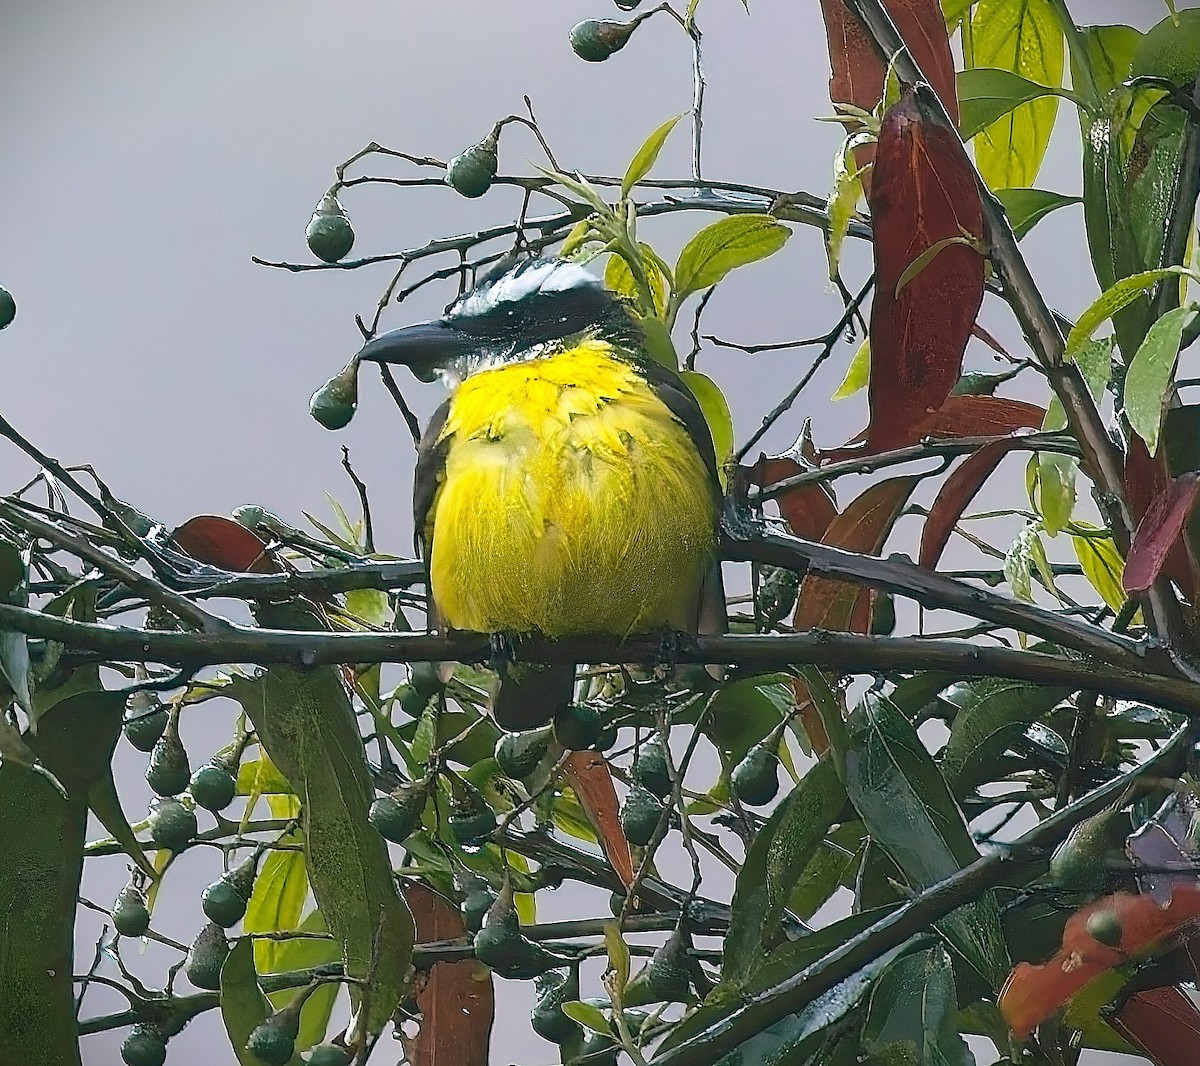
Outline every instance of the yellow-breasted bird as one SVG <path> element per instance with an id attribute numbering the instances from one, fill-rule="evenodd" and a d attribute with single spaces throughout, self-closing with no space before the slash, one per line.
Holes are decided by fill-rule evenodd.
<path id="1" fill-rule="evenodd" d="M 504 635 L 541 634 L 549 638 L 601 633 L 620 636 L 661 631 L 712 632 L 723 630 L 726 616 L 715 543 L 720 490 L 712 438 L 700 407 L 679 376 L 648 356 L 639 323 L 628 307 L 581 266 L 561 259 L 533 259 L 492 275 L 448 307 L 442 318 L 381 334 L 364 345 L 359 360 L 406 365 L 424 382 L 440 377 L 452 392 L 431 419 L 419 447 L 414 490 L 415 533 L 429 572 L 431 626 Z M 573 697 L 574 667 L 502 663 L 492 712 L 503 729 L 527 729 L 544 723 Z"/>

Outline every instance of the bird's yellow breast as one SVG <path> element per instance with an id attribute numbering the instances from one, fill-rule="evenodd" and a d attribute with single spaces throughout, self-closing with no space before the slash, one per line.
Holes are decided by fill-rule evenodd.
<path id="1" fill-rule="evenodd" d="M 625 635 L 664 627 L 694 629 L 701 583 L 714 558 L 717 503 L 711 478 L 687 431 L 632 365 L 613 356 L 607 343 L 589 341 L 558 354 L 480 372 L 468 378 L 453 395 L 441 439 L 447 445 L 445 467 L 425 534 L 430 553 L 431 591 L 442 620 L 453 628 L 485 632 L 540 632 L 550 636 L 603 632 Z"/>

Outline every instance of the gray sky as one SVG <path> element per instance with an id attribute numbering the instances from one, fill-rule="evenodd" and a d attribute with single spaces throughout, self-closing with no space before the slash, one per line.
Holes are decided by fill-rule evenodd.
<path id="1" fill-rule="evenodd" d="M 646 133 L 690 104 L 689 52 L 677 26 L 657 17 L 607 64 L 583 64 L 566 46 L 566 31 L 582 17 L 621 17 L 606 0 L 442 0 L 438 2 L 242 3 L 9 1 L 0 24 L 0 195 L 5 209 L 0 281 L 19 301 L 18 320 L 0 335 L 0 411 L 45 450 L 66 462 L 93 462 L 117 494 L 169 524 L 255 502 L 299 523 L 303 509 L 327 517 L 323 492 L 354 498 L 339 465 L 344 443 L 371 489 L 381 548 L 406 551 L 412 454 L 405 431 L 373 374 L 365 374 L 359 415 L 348 430 L 331 435 L 307 417 L 307 396 L 358 347 L 355 312 L 370 316 L 388 268 L 298 275 L 253 266 L 249 256 L 307 261 L 303 227 L 338 163 L 369 141 L 445 159 L 480 138 L 528 92 L 559 160 L 572 168 L 619 173 Z M 706 0 L 701 10 L 707 66 L 706 171 L 710 177 L 825 194 L 838 132 L 812 118 L 829 112 L 824 35 L 815 3 L 754 0 L 749 18 L 736 0 Z M 838 317 L 840 299 L 827 288 L 820 232 L 799 228 L 777 261 L 733 276 L 712 302 L 704 331 L 745 341 L 771 341 L 822 333 Z M 468 202 L 449 190 L 349 190 L 343 199 L 359 233 L 355 254 L 383 253 L 513 217 L 519 200 L 510 189 Z M 706 349 L 698 363 L 727 389 L 741 440 L 808 363 L 804 352 L 752 357 Z M 1075 315 L 1095 290 L 1077 209 L 1044 221 L 1026 243 L 1036 275 L 1053 302 Z M 799 412 L 813 415 L 819 444 L 833 447 L 865 424 L 864 402 L 827 403 L 854 348 L 849 346 L 819 374 Z M 523 1019 L 529 989 L 503 983 L 493 1061 L 549 1062 L 551 1046 L 531 1036 Z M 1078 191 L 1078 139 L 1073 116 L 1064 113 L 1040 186 Z M 1070 0 L 1079 18 L 1149 26 L 1165 11 L 1159 0 Z M 171 1048 L 170 1062 L 233 1062 L 213 1014 Z M 185 937 L 197 926 L 199 889 L 215 871 L 199 857 L 193 901 L 175 887 L 164 926 Z M 692 214 L 645 227 L 644 236 L 671 257 L 702 220 Z M 121 745 L 121 787 L 132 816 L 145 804 L 144 758 Z M 501 167 L 513 172 L 541 158 L 529 133 L 511 126 L 501 142 Z M 437 313 L 449 292 L 425 291 L 383 320 L 394 326 Z M 230 724 L 212 719 L 186 724 L 198 765 Z M 658 173 L 686 173 L 688 144 L 682 123 L 662 157 Z M 33 472 L 22 456 L 0 450 L 0 483 L 14 488 Z M 118 1063 L 116 1037 L 86 1043 L 88 1066 Z M 107 903 L 123 879 L 119 864 L 95 875 L 94 897 Z M 989 304 L 984 322 L 1016 350 L 1020 342 L 1007 316 Z M 400 382 L 416 409 L 427 413 L 439 400 L 438 388 Z M 583 914 L 595 901 L 559 896 L 546 912 Z M 766 444 L 785 448 L 800 425 L 786 419 Z M 371 173 L 412 173 L 379 161 Z M 851 252 L 851 278 L 867 260 Z"/>

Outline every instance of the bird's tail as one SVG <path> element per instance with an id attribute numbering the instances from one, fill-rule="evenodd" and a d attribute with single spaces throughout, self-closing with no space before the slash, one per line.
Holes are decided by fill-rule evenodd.
<path id="1" fill-rule="evenodd" d="M 492 714 L 498 726 L 507 731 L 516 732 L 537 728 L 547 723 L 572 700 L 575 680 L 575 666 L 571 664 L 544 664 L 507 662 L 498 668 L 498 682 L 492 691 Z"/>

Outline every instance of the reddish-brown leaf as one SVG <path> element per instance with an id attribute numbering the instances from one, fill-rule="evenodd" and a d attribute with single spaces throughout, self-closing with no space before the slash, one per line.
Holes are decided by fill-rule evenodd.
<path id="1" fill-rule="evenodd" d="M 454 962 L 436 962 L 422 980 L 419 975 L 416 985 L 416 1000 L 421 1013 L 419 1030 L 409 1047 L 409 1061 L 415 1066 L 487 1066 L 494 1013 L 493 981 L 490 971 L 473 958 Z M 463 937 L 466 931 L 459 909 L 443 897 L 420 883 L 408 882 L 402 891 L 414 919 L 418 943 Z"/>
<path id="2" fill-rule="evenodd" d="M 837 103 L 849 103 L 868 111 L 872 110 L 882 97 L 885 67 L 868 32 L 845 5 L 844 0 L 820 0 L 826 28 L 831 70 L 830 100 Z M 884 4 L 914 58 L 942 100 L 954 121 L 959 121 L 953 58 L 939 0 L 884 0 Z M 861 167 L 874 157 L 873 145 L 856 150 L 857 165 Z M 870 190 L 870 171 L 863 174 L 865 190 Z"/>
<path id="3" fill-rule="evenodd" d="M 1125 841 L 1125 852 L 1137 871 L 1137 881 L 1140 891 L 1164 906 L 1169 902 L 1172 890 L 1178 885 L 1196 883 L 1197 853 L 1190 839 L 1191 825 L 1200 805 L 1189 791 L 1179 791 L 1169 798 L 1152 819 L 1141 826 Z"/>
<path id="4" fill-rule="evenodd" d="M 793 534 L 804 539 L 819 541 L 838 512 L 829 489 L 823 484 L 813 483 L 795 487 L 775 498 L 781 514 Z M 805 468 L 795 460 L 785 456 L 773 457 L 762 456 L 752 468 L 749 479 L 752 484 L 765 488 L 785 479 L 805 472 Z"/>
<path id="5" fill-rule="evenodd" d="M 575 751 L 568 756 L 564 765 L 564 773 L 598 835 L 606 856 L 626 888 L 633 883 L 634 872 L 629 845 L 620 824 L 619 805 L 608 764 L 603 755 L 594 751 Z"/>
<path id="6" fill-rule="evenodd" d="M 1124 475 L 1126 495 L 1134 522 L 1142 520 L 1151 504 L 1170 484 L 1171 479 L 1167 466 L 1165 449 L 1160 449 L 1157 455 L 1152 457 L 1140 437 L 1132 433 L 1126 452 Z M 1181 588 L 1189 602 L 1195 602 L 1197 588 L 1196 573 L 1184 538 L 1180 537 L 1171 547 L 1162 571 Z"/>
<path id="7" fill-rule="evenodd" d="M 956 134 L 930 117 L 917 91 L 909 89 L 884 116 L 869 199 L 874 235 L 876 286 L 870 321 L 871 362 L 868 393 L 870 412 L 867 440 L 872 452 L 900 447 L 919 437 L 918 427 L 942 407 L 960 375 L 963 356 L 981 304 L 984 288 L 984 257 L 975 248 L 957 243 L 945 247 L 896 294 L 896 288 L 904 272 L 939 241 L 966 236 L 978 241 L 982 233 L 982 215 L 975 173 Z"/>
<path id="8" fill-rule="evenodd" d="M 267 544 L 250 530 L 233 520 L 218 516 L 197 516 L 180 525 L 171 535 L 171 542 L 176 548 L 197 560 L 228 571 L 265 573 L 278 571 L 279 565 L 266 551 Z"/>
<path id="9" fill-rule="evenodd" d="M 1153 584 L 1164 567 L 1171 551 L 1179 539 L 1188 516 L 1200 491 L 1200 473 L 1185 473 L 1173 480 L 1153 499 L 1137 527 L 1126 562 L 1122 583 L 1125 590 L 1132 593 L 1146 590 Z"/>
<path id="10" fill-rule="evenodd" d="M 915 476 L 879 482 L 866 490 L 829 523 L 821 539 L 823 543 L 864 554 L 879 555 L 895 522 L 919 481 Z M 810 572 L 801 583 L 793 623 L 798 632 L 820 629 L 866 633 L 869 629 L 872 600 L 870 590 L 845 582 L 822 577 Z M 803 681 L 795 680 L 793 684 L 802 723 L 815 752 L 821 755 L 828 747 L 827 734 Z"/>
<path id="11" fill-rule="evenodd" d="M 1151 896 L 1121 892 L 1095 900 L 1074 913 L 1065 924 L 1060 950 L 1045 964 L 1018 963 L 1011 972 L 1001 993 L 998 1005 L 1006 1021 L 1018 1039 L 1026 1039 L 1033 1029 L 1063 1005 L 1089 981 L 1136 953 L 1144 951 L 1171 935 L 1200 915 L 1200 889 L 1193 884 L 1176 886 L 1166 907 L 1159 906 Z M 1119 946 L 1113 947 L 1100 943 L 1088 934 L 1086 927 L 1089 915 L 1106 912 L 1114 916 L 1120 928 Z"/>
<path id="12" fill-rule="evenodd" d="M 1200 1043 L 1200 1012 L 1188 996 L 1176 985 L 1135 992 L 1108 1020 L 1108 1024 L 1147 1056 L 1157 1066 L 1192 1066 L 1197 1060 Z"/>
<path id="13" fill-rule="evenodd" d="M 916 439 L 931 438 L 952 438 L 1011 434 L 1022 429 L 1035 429 L 1041 426 L 1046 414 L 1045 409 L 1034 404 L 1009 398 L 987 395 L 953 395 L 947 397 L 938 410 L 930 414 L 916 426 Z"/>

